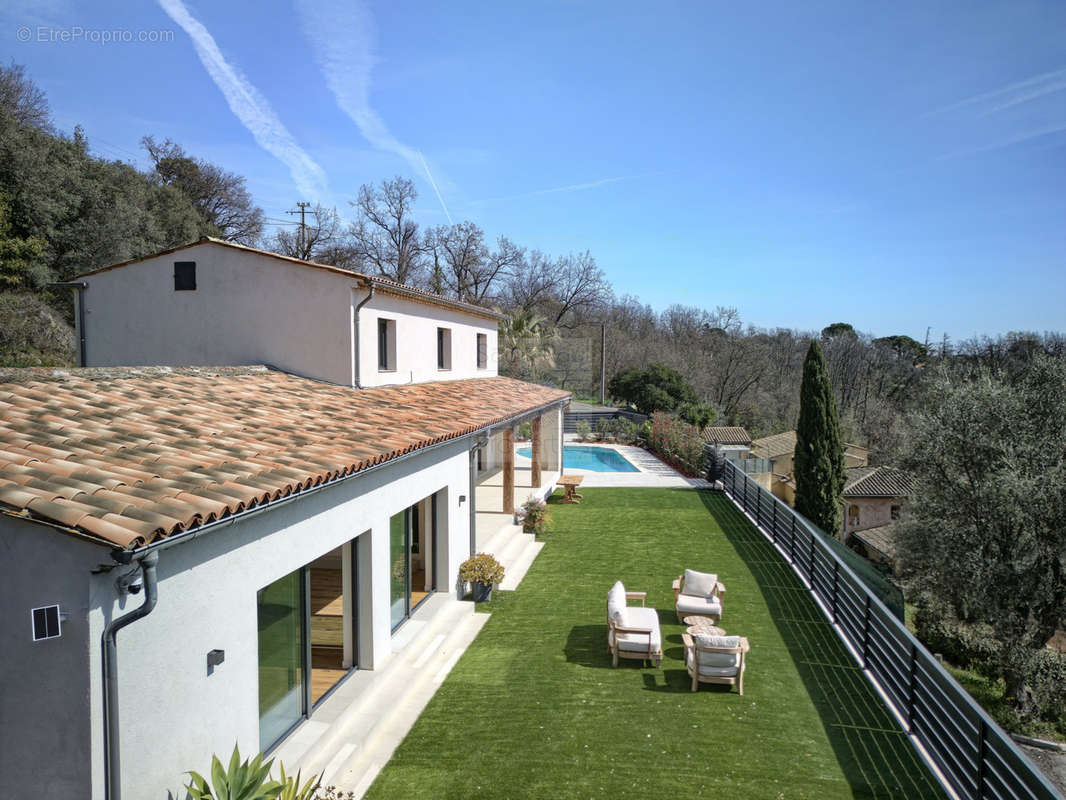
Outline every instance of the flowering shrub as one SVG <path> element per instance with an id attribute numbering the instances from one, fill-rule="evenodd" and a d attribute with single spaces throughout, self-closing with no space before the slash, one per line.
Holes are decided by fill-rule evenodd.
<path id="1" fill-rule="evenodd" d="M 547 532 L 547 506 L 543 501 L 531 498 L 522 505 L 519 515 L 523 525 L 524 532 L 535 534 L 539 536 Z"/>
<path id="2" fill-rule="evenodd" d="M 504 574 L 504 568 L 491 554 L 479 553 L 464 561 L 459 567 L 459 579 L 465 582 L 480 583 L 487 585 L 497 584 L 503 580 Z"/>
<path id="3" fill-rule="evenodd" d="M 656 412 L 651 415 L 649 422 L 650 427 L 647 437 L 647 447 L 665 461 L 690 476 L 698 475 L 703 471 L 704 453 L 704 444 L 695 427 L 686 423 L 674 416 L 661 412 Z"/>

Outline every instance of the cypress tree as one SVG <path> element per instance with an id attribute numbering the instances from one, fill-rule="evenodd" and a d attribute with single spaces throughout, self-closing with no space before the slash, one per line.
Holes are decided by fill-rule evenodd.
<path id="1" fill-rule="evenodd" d="M 794 453 L 794 475 L 796 483 L 795 505 L 797 510 L 828 534 L 838 536 L 841 528 L 842 518 L 840 502 L 845 479 L 845 464 L 836 406 L 824 358 L 817 340 L 812 340 L 804 363 L 796 446 Z"/>

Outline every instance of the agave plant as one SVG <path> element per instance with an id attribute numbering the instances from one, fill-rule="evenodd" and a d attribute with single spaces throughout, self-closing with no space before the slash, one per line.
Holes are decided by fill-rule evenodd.
<path id="1" fill-rule="evenodd" d="M 277 796 L 277 800 L 315 800 L 321 781 L 319 776 L 313 776 L 301 786 L 301 774 L 299 770 L 295 777 L 286 775 L 284 765 L 281 763 L 280 767 L 282 788 Z"/>
<path id="2" fill-rule="evenodd" d="M 241 761 L 236 743 L 228 767 L 225 771 L 217 756 L 212 756 L 211 775 L 211 784 L 196 771 L 190 771 L 190 782 L 186 787 L 189 797 L 193 800 L 275 800 L 285 785 L 269 778 L 269 773 L 273 760 L 262 763 L 262 754 L 258 754 L 254 759 Z M 293 795 L 303 799 L 304 795 Z"/>

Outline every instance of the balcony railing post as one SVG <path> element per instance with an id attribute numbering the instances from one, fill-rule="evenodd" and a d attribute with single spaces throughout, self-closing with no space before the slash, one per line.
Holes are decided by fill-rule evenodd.
<path id="1" fill-rule="evenodd" d="M 816 535 L 813 530 L 809 530 L 809 578 L 812 588 L 814 588 L 815 580 L 815 576 L 814 572 L 815 568 L 815 553 L 816 549 L 815 544 L 815 539 Z"/>
<path id="2" fill-rule="evenodd" d="M 771 538 L 774 544 L 778 543 L 777 542 L 777 503 L 773 503 L 773 522 L 771 532 Z"/>
<path id="3" fill-rule="evenodd" d="M 913 733 L 915 712 L 916 692 L 917 685 L 916 681 L 917 671 L 917 646 L 912 642 L 910 651 L 909 672 L 908 701 L 907 716 L 908 732 Z"/>
<path id="4" fill-rule="evenodd" d="M 838 620 L 838 613 L 837 609 L 838 599 L 838 584 L 839 562 L 834 559 L 833 564 L 832 602 L 832 620 L 835 625 Z"/>
<path id="5" fill-rule="evenodd" d="M 869 593 L 865 593 L 865 605 L 863 629 L 863 646 L 862 650 L 863 666 L 864 669 L 868 668 L 869 637 L 870 619 L 871 599 Z"/>
<path id="6" fill-rule="evenodd" d="M 984 797 L 985 791 L 987 748 L 987 724 L 983 718 L 980 718 L 978 724 L 978 744 L 977 763 L 976 792 L 975 797 L 979 799 Z"/>

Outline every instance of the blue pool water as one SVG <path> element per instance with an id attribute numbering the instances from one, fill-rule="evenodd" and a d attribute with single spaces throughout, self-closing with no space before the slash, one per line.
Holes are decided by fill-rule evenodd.
<path id="1" fill-rule="evenodd" d="M 577 469 L 600 472 L 638 472 L 639 470 L 613 448 L 573 446 L 564 446 L 564 468 Z M 531 447 L 522 447 L 517 450 L 519 455 L 527 458 L 531 457 Z"/>

